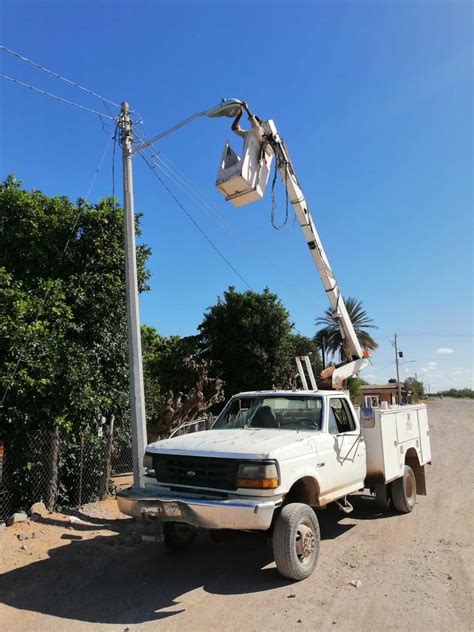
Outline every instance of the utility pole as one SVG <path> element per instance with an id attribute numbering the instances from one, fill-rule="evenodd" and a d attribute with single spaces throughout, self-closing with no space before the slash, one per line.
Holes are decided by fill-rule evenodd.
<path id="1" fill-rule="evenodd" d="M 123 195 L 125 246 L 126 298 L 128 334 L 129 374 L 129 384 L 132 438 L 133 478 L 133 488 L 142 487 L 141 483 L 142 463 L 146 445 L 146 424 L 141 341 L 137 273 L 134 206 L 133 192 L 131 123 L 128 103 L 124 101 L 121 105 L 121 126 L 123 170 Z"/>
<path id="2" fill-rule="evenodd" d="M 401 395 L 401 389 L 399 371 L 399 354 L 397 344 L 397 335 L 395 332 L 394 337 L 395 357 L 396 369 L 397 381 L 398 403 L 400 405 L 402 404 Z"/>

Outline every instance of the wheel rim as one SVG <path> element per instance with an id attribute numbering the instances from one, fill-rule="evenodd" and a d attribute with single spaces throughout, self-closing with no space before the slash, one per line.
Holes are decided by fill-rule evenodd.
<path id="1" fill-rule="evenodd" d="M 316 554 L 317 547 L 316 536 L 312 523 L 308 520 L 303 520 L 298 526 L 296 530 L 295 541 L 295 548 L 298 559 L 302 565 L 309 565 Z"/>
<path id="2" fill-rule="evenodd" d="M 406 497 L 409 503 L 412 504 L 414 503 L 415 484 L 413 478 L 414 477 L 410 474 L 406 476 L 405 481 L 405 491 Z"/>

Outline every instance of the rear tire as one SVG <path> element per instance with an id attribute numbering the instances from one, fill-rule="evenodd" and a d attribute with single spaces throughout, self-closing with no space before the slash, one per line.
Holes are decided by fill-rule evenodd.
<path id="1" fill-rule="evenodd" d="M 183 523 L 171 522 L 165 522 L 163 526 L 165 546 L 171 551 L 179 551 L 188 548 L 193 542 L 197 534 L 197 529 L 194 527 Z"/>
<path id="2" fill-rule="evenodd" d="M 310 576 L 316 566 L 319 554 L 320 544 L 320 533 L 319 524 L 315 513 L 312 508 L 307 505 L 299 503 L 292 503 L 283 507 L 274 527 L 273 538 L 273 553 L 277 568 L 281 575 L 293 580 L 300 581 Z"/>
<path id="3" fill-rule="evenodd" d="M 405 465 L 403 476 L 397 479 L 391 483 L 390 487 L 393 505 L 398 512 L 405 513 L 410 513 L 414 508 L 416 500 L 416 481 L 414 473 L 411 467 Z"/>

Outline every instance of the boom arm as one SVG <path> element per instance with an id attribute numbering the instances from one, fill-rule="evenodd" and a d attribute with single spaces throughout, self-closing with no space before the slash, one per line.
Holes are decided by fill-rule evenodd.
<path id="1" fill-rule="evenodd" d="M 237 135 L 244 137 L 244 157 L 242 163 L 238 165 L 238 157 L 231 153 L 230 146 L 226 145 L 222 165 L 216 185 L 232 204 L 240 206 L 263 196 L 269 168 L 268 154 L 274 153 L 276 164 L 313 259 L 330 302 L 332 314 L 338 323 L 343 341 L 343 354 L 346 360 L 338 366 L 326 369 L 321 374 L 322 379 L 329 382 L 333 388 L 342 389 L 344 380 L 358 373 L 367 363 L 368 352 L 362 350 L 337 282 L 334 276 L 294 170 L 288 151 L 272 120 L 264 121 L 251 114 L 245 102 L 236 99 L 223 100 L 219 106 L 208 111 L 207 116 L 236 116 L 232 129 Z M 252 128 L 246 131 L 237 126 L 244 110 L 247 114 Z M 245 178 L 239 178 L 246 168 Z M 261 176 L 263 176 L 263 184 L 261 187 Z M 226 160 L 230 155 L 229 165 Z"/>
<path id="2" fill-rule="evenodd" d="M 312 257 L 320 276 L 324 288 L 330 302 L 332 314 L 338 323 L 343 340 L 345 360 L 338 367 L 330 367 L 321 373 L 321 378 L 333 388 L 342 389 L 345 380 L 357 374 L 367 363 L 368 353 L 363 351 L 350 318 L 338 284 L 335 278 L 312 218 L 305 198 L 298 181 L 287 149 L 277 130 L 273 121 L 263 121 L 252 115 L 247 110 L 252 127 L 247 133 L 256 135 L 260 137 L 263 151 L 269 144 L 277 162 L 277 167 L 291 203 L 293 207 Z M 243 131 L 234 124 L 232 129 L 241 135 Z"/>
<path id="3" fill-rule="evenodd" d="M 313 260 L 318 270 L 323 285 L 331 305 L 333 315 L 338 321 L 342 336 L 345 342 L 345 350 L 347 357 L 353 360 L 363 358 L 363 352 L 348 313 L 338 284 L 331 268 L 308 207 L 306 200 L 297 180 L 286 146 L 276 130 L 272 120 L 262 123 L 266 138 L 272 147 L 277 163 L 277 167 L 302 230 Z"/>

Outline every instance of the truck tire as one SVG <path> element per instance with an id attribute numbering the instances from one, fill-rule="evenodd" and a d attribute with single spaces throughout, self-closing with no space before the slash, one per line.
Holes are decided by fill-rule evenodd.
<path id="1" fill-rule="evenodd" d="M 183 523 L 173 522 L 165 522 L 163 526 L 165 546 L 171 551 L 177 551 L 186 549 L 192 544 L 197 534 L 197 529 L 194 527 Z"/>
<path id="2" fill-rule="evenodd" d="M 411 467 L 405 465 L 403 476 L 393 481 L 390 486 L 392 501 L 395 508 L 398 512 L 405 513 L 410 513 L 414 508 L 416 500 L 416 481 L 414 473 Z"/>
<path id="3" fill-rule="evenodd" d="M 297 581 L 305 579 L 311 575 L 317 563 L 320 546 L 320 533 L 319 524 L 314 510 L 307 505 L 299 503 L 292 503 L 283 507 L 279 516 L 276 521 L 273 533 L 273 553 L 277 568 L 281 575 Z"/>

